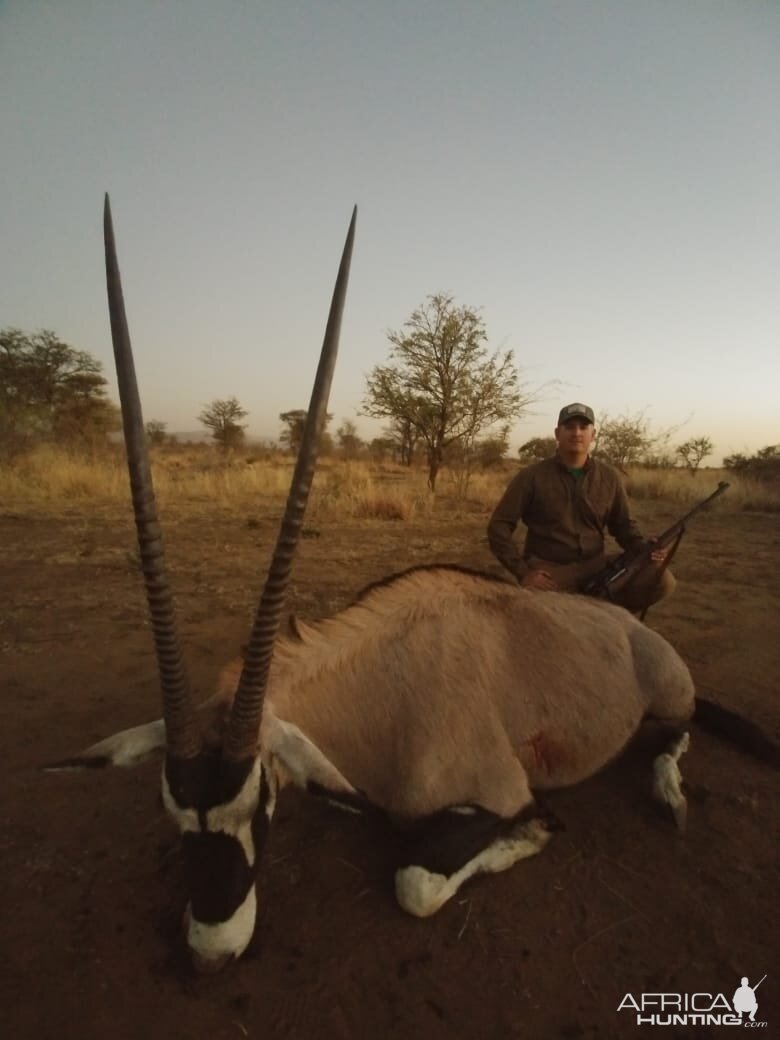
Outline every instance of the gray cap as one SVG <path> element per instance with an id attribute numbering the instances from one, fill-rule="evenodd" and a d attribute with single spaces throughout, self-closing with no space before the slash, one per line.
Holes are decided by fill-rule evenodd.
<path id="1" fill-rule="evenodd" d="M 572 403 L 562 408 L 559 414 L 557 426 L 559 426 L 571 419 L 577 418 L 581 418 L 592 424 L 596 423 L 593 410 L 587 405 L 580 403 Z"/>

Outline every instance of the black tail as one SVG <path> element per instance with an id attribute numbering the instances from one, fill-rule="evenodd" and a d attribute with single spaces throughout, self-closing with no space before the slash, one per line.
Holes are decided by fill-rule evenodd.
<path id="1" fill-rule="evenodd" d="M 780 769 L 780 745 L 765 734 L 758 725 L 735 712 L 707 699 L 696 696 L 694 721 L 704 729 L 726 740 L 754 757 L 775 767 Z"/>

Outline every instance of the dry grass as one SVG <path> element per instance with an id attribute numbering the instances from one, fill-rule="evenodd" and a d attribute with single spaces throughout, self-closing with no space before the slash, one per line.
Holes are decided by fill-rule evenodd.
<path id="1" fill-rule="evenodd" d="M 73 456 L 50 447 L 41 447 L 15 460 L 13 465 L 0 466 L 0 496 L 5 504 L 20 507 L 43 504 L 58 506 L 77 500 L 116 501 L 129 494 L 127 473 L 122 460 L 103 457 L 95 459 Z"/>
<path id="2" fill-rule="evenodd" d="M 6 503 L 60 505 L 88 499 L 99 504 L 128 501 L 129 487 L 124 459 L 119 453 L 103 454 L 91 458 L 72 454 L 50 447 L 41 447 L 14 461 L 14 465 L 0 467 L 0 495 Z M 221 500 L 250 494 L 283 498 L 289 486 L 293 466 L 283 463 L 278 465 L 237 463 L 224 464 L 211 457 L 182 458 L 160 455 L 151 459 L 156 492 L 161 499 L 178 498 L 189 500 Z"/>
<path id="3" fill-rule="evenodd" d="M 471 504 L 487 509 L 492 509 L 498 501 L 512 477 L 518 470 L 518 466 L 510 464 L 504 467 L 471 473 L 467 483 L 445 470 L 439 479 L 441 490 L 457 498 L 461 497 Z"/>
<path id="4" fill-rule="evenodd" d="M 289 490 L 293 467 L 292 460 L 283 456 L 260 459 L 235 458 L 230 461 L 204 449 L 186 453 L 152 453 L 153 484 L 162 507 L 208 502 L 241 507 L 262 501 L 281 506 Z M 70 454 L 51 447 L 41 447 L 18 459 L 12 465 L 0 466 L 0 496 L 6 507 L 23 511 L 34 506 L 57 510 L 88 502 L 94 505 L 125 504 L 129 501 L 128 479 L 123 456 L 119 452 L 88 458 Z M 423 472 L 391 466 L 378 468 L 362 462 L 337 462 L 326 458 L 318 467 L 312 492 L 311 511 L 316 517 L 348 516 L 365 519 L 405 520 L 428 513 L 432 507 L 432 497 L 427 491 Z"/>
<path id="5" fill-rule="evenodd" d="M 433 498 L 425 488 L 425 476 L 418 471 L 396 467 L 380 468 L 360 462 L 332 462 L 319 470 L 314 488 L 312 510 L 314 514 L 327 517 L 349 516 L 361 519 L 368 519 L 404 521 L 427 514 L 433 507 Z"/>
<path id="6" fill-rule="evenodd" d="M 319 464 L 312 493 L 311 513 L 322 518 L 348 517 L 382 521 L 404 521 L 429 516 L 434 511 L 437 498 L 447 500 L 447 509 L 469 508 L 492 509 L 517 468 L 510 461 L 502 468 L 471 474 L 465 491 L 455 475 L 442 471 L 437 497 L 428 493 L 424 469 L 325 459 Z M 245 507 L 263 500 L 274 506 L 284 501 L 292 475 L 292 460 L 279 454 L 263 458 L 242 457 L 226 460 L 205 446 L 190 451 L 153 453 L 152 464 L 155 486 L 163 508 L 171 504 L 185 508 L 191 503 L 218 503 L 222 507 Z M 90 458 L 72 455 L 52 447 L 42 447 L 16 460 L 13 465 L 0 466 L 0 497 L 7 508 L 22 510 L 38 507 L 55 510 L 89 502 L 95 505 L 128 503 L 129 494 L 124 459 L 119 451 Z M 626 476 L 629 493 L 633 499 L 656 499 L 677 503 L 685 509 L 713 492 L 719 480 L 726 480 L 732 485 L 717 507 L 730 511 L 780 512 L 780 492 L 776 487 L 720 470 L 705 470 L 693 475 L 687 471 L 634 469 Z"/>
<path id="7" fill-rule="evenodd" d="M 719 481 L 727 481 L 731 487 L 719 501 L 717 507 L 730 511 L 780 512 L 780 490 L 769 484 L 736 475 L 726 470 L 709 469 L 694 473 L 685 470 L 667 469 L 637 469 L 629 470 L 627 485 L 631 497 L 637 499 L 658 499 L 677 502 L 682 506 L 692 506 L 706 497 L 715 490 Z"/>

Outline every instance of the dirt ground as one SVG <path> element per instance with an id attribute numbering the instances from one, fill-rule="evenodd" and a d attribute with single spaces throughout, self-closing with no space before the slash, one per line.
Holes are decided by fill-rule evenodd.
<path id="1" fill-rule="evenodd" d="M 0 749 L 4 774 L 0 807 L 0 990 L 3 1035 L 18 1038 L 145 1040 L 181 1036 L 236 1040 L 246 1037 L 311 1038 L 622 1037 L 654 1032 L 617 1007 L 627 992 L 734 992 L 743 975 L 758 981 L 759 1014 L 770 1033 L 780 1025 L 778 774 L 696 728 L 683 766 L 690 798 L 688 833 L 680 838 L 649 802 L 649 753 L 638 746 L 591 781 L 546 799 L 566 827 L 543 853 L 503 874 L 474 880 L 434 918 L 423 922 L 402 914 L 392 895 L 392 841 L 378 826 L 287 791 L 278 807 L 259 877 L 261 909 L 255 940 L 244 958 L 213 978 L 191 976 L 176 937 L 184 900 L 178 848 L 159 803 L 159 764 L 87 774 L 41 772 L 41 764 L 73 753 L 104 735 L 159 715 L 155 668 L 128 511 L 75 509 L 61 517 L 6 511 L 0 516 L 1 606 L 0 611 Z M 679 592 L 647 618 L 683 652 L 703 692 L 760 722 L 778 738 L 780 711 L 775 695 L 780 659 L 780 527 L 776 516 L 720 512 L 696 520 L 675 561 Z M 219 668 L 243 643 L 276 527 L 272 514 L 234 508 L 218 511 L 207 503 L 165 517 L 167 546 L 193 682 L 205 696 Z M 324 522 L 306 529 L 289 604 L 301 617 L 319 617 L 347 604 L 365 583 L 413 564 L 443 560 L 497 570 L 484 541 L 485 512 L 476 507 L 470 515 L 408 523 Z M 675 517 L 674 505 L 639 502 L 635 510 L 646 531 L 659 530 Z M 665 1028 L 667 1037 L 718 1036 L 723 1027 Z"/>

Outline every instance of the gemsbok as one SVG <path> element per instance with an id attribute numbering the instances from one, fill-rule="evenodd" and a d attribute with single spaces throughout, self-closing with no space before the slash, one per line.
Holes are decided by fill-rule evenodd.
<path id="1" fill-rule="evenodd" d="M 133 765 L 159 749 L 165 752 L 162 780 L 163 804 L 180 830 L 189 886 L 184 934 L 198 970 L 213 971 L 243 953 L 252 936 L 256 918 L 255 881 L 266 834 L 280 790 L 289 782 L 355 811 L 370 810 L 410 830 L 394 879 L 400 907 L 421 917 L 433 914 L 474 874 L 502 871 L 543 849 L 555 827 L 536 806 L 533 792 L 574 784 L 591 776 L 621 752 L 647 716 L 674 725 L 654 763 L 653 792 L 683 827 L 686 807 L 677 760 L 689 745 L 685 724 L 695 713 L 728 728 L 732 715 L 696 698 L 689 669 L 668 642 L 620 607 L 574 595 L 528 590 L 495 577 L 456 567 L 436 566 L 411 569 L 367 587 L 353 604 L 325 621 L 293 624 L 279 635 L 284 598 L 309 491 L 335 360 L 355 229 L 353 213 L 338 273 L 302 444 L 270 569 L 242 662 L 226 666 L 214 697 L 196 708 L 188 688 L 165 566 L 115 248 L 108 197 L 104 215 L 108 298 L 135 517 L 162 692 L 163 718 L 116 734 L 51 768 Z M 763 757 L 777 764 L 779 751 L 742 721 Z"/>

